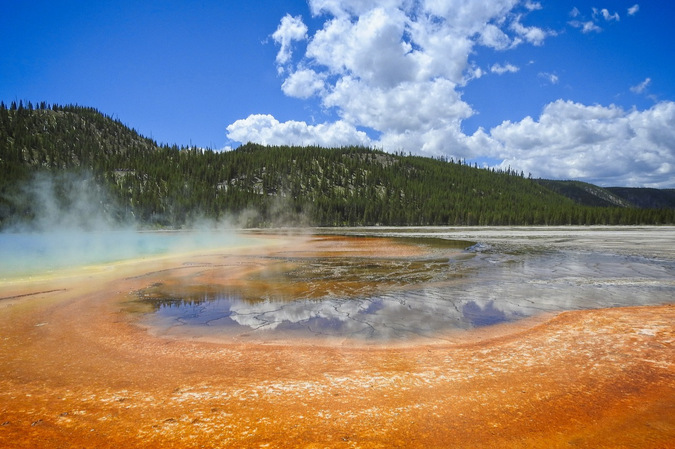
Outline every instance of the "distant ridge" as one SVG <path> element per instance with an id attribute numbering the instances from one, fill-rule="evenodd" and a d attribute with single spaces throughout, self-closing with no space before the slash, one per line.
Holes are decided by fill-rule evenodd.
<path id="1" fill-rule="evenodd" d="M 605 189 L 629 202 L 633 207 L 644 208 L 654 208 L 658 209 L 667 208 L 675 208 L 675 189 L 632 188 L 624 187 L 613 187 Z"/>
<path id="2" fill-rule="evenodd" d="M 634 188 L 628 187 L 612 187 L 604 188 L 578 181 L 560 181 L 539 179 L 538 182 L 554 191 L 571 199 L 578 204 L 588 206 L 611 207 L 639 208 L 644 209 L 670 209 L 675 208 L 675 189 Z"/>
<path id="3" fill-rule="evenodd" d="M 106 216 L 106 220 L 117 223 L 133 223 L 147 227 L 190 227 L 201 221 L 233 221 L 240 226 L 312 225 L 316 226 L 377 225 L 499 225 L 634 224 L 670 224 L 675 222 L 674 190 L 614 188 L 608 189 L 577 181 L 528 180 L 523 173 L 476 168 L 459 161 L 390 153 L 361 147 L 328 148 L 246 144 L 233 151 L 225 152 L 157 144 L 116 120 L 90 107 L 21 103 L 0 104 L 0 227 L 45 226 L 50 222 L 78 222 L 76 214 Z M 56 215 L 48 219 L 40 218 L 47 202 Z"/>
<path id="4" fill-rule="evenodd" d="M 542 179 L 537 181 L 542 185 L 547 187 L 554 191 L 571 199 L 581 205 L 599 207 L 637 207 L 632 203 L 620 195 L 609 190 L 595 185 L 579 181 L 566 181 L 546 180 Z"/>

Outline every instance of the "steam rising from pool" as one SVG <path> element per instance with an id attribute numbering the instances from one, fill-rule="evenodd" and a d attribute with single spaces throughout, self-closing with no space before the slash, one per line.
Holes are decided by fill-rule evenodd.
<path id="1" fill-rule="evenodd" d="M 7 208 L 0 208 L 0 222 L 4 227 L 0 235 L 0 279 L 44 273 L 64 269 L 154 256 L 181 251 L 189 251 L 217 247 L 228 247 L 243 241 L 233 230 L 230 223 L 225 220 L 216 221 L 195 219 L 190 224 L 191 232 L 156 232 L 140 231 L 132 212 L 118 206 L 115 201 L 90 172 L 63 172 L 50 173 L 38 172 L 15 192 L 13 196 L 0 198 L 11 204 L 20 204 L 19 210 L 6 216 Z"/>

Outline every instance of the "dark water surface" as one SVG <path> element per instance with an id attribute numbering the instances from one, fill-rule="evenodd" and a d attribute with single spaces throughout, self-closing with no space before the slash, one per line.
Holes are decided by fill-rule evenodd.
<path id="1" fill-rule="evenodd" d="M 433 338 L 445 332 L 509 322 L 547 312 L 582 309 L 671 303 L 675 297 L 675 258 L 646 256 L 629 251 L 616 251 L 604 244 L 590 245 L 578 235 L 565 244 L 561 238 L 521 241 L 505 237 L 484 237 L 482 242 L 452 241 L 456 233 L 412 234 L 408 231 L 405 235 L 408 243 L 429 246 L 430 237 L 438 242 L 424 257 L 369 258 L 331 256 L 307 258 L 277 257 L 262 271 L 247 278 L 245 284 L 236 288 L 211 285 L 171 286 L 160 283 L 138 292 L 134 300 L 150 306 L 152 310 L 144 322 L 164 334 L 268 339 L 315 336 L 377 340 L 398 340 L 419 337 Z M 592 240 L 600 236 L 585 233 L 582 238 Z"/>

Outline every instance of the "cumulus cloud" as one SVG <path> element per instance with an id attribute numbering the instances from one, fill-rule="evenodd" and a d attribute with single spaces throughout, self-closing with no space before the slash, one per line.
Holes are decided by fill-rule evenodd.
<path id="1" fill-rule="evenodd" d="M 279 26 L 272 36 L 273 40 L 280 45 L 280 48 L 276 58 L 277 63 L 284 64 L 290 60 L 292 55 L 292 45 L 293 41 L 300 41 L 306 39 L 308 30 L 301 17 L 293 17 L 288 14 L 283 17 Z"/>
<path id="2" fill-rule="evenodd" d="M 343 136 L 328 134 L 338 140 L 331 143 L 325 133 L 320 135 L 318 126 L 324 132 L 333 125 L 310 125 L 300 122 L 280 123 L 270 116 L 254 115 L 228 126 L 228 137 L 234 141 L 301 142 L 339 144 L 368 142 L 379 146 L 392 145 L 391 150 L 412 149 L 438 155 L 448 149 L 449 139 L 462 141 L 461 122 L 475 113 L 462 98 L 461 90 L 467 83 L 484 75 L 485 71 L 470 60 L 476 46 L 486 46 L 502 52 L 522 44 L 541 45 L 554 32 L 526 24 L 527 14 L 513 12 L 518 5 L 529 11 L 540 9 L 541 5 L 535 1 L 499 0 L 480 2 L 472 0 L 309 0 L 311 14 L 324 22 L 311 36 L 301 17 L 285 16 L 272 36 L 279 49 L 276 61 L 283 79 L 281 88 L 287 96 L 304 99 L 315 96 L 323 108 L 337 114 L 340 125 L 351 130 Z M 293 53 L 293 43 L 302 40 L 308 41 L 302 57 Z M 517 71 L 513 65 L 492 65 L 494 74 Z M 359 128 L 372 129 L 381 139 L 374 142 L 367 140 Z M 285 140 L 282 132 L 290 133 Z"/>
<path id="3" fill-rule="evenodd" d="M 323 90 L 324 84 L 324 76 L 319 74 L 312 70 L 308 69 L 301 69 L 289 75 L 282 85 L 282 89 L 285 94 L 291 97 L 306 99 Z"/>
<path id="4" fill-rule="evenodd" d="M 481 31 L 479 43 L 484 46 L 493 48 L 499 50 L 503 50 L 509 48 L 512 44 L 511 38 L 497 26 L 493 24 L 486 24 L 484 29 Z"/>
<path id="5" fill-rule="evenodd" d="M 380 7 L 362 14 L 354 23 L 348 19 L 335 19 L 328 22 L 323 29 L 315 34 L 307 49 L 307 57 L 314 63 L 327 68 L 330 72 L 344 76 L 355 75 L 375 86 L 386 88 L 395 86 L 402 82 L 412 80 L 416 75 L 419 68 L 410 43 L 402 40 L 405 29 L 405 17 L 401 11 L 386 11 Z"/>
<path id="6" fill-rule="evenodd" d="M 627 10 L 628 15 L 632 16 L 636 14 L 639 10 L 639 4 L 635 4 Z"/>
<path id="7" fill-rule="evenodd" d="M 241 142 L 254 142 L 266 145 L 297 145 L 344 146 L 354 144 L 368 146 L 371 142 L 366 133 L 343 121 L 313 125 L 300 121 L 294 121 L 280 122 L 272 116 L 267 114 L 254 114 L 245 119 L 238 120 L 227 127 L 228 136 L 233 140 Z"/>
<path id="8" fill-rule="evenodd" d="M 503 167 L 510 165 L 542 177 L 569 179 L 591 180 L 606 185 L 630 185 L 659 187 L 670 186 L 675 168 L 675 148 L 672 144 L 675 138 L 675 102 L 662 102 L 647 110 L 625 110 L 616 106 L 589 106 L 569 101 L 559 100 L 547 105 L 537 120 L 529 117 L 514 123 L 507 121 L 492 129 L 487 143 L 491 149 L 491 156 L 503 160 Z"/>
<path id="9" fill-rule="evenodd" d="M 542 177 L 586 179 L 611 184 L 657 185 L 671 183 L 675 169 L 673 103 L 663 102 L 646 111 L 626 111 L 617 107 L 590 106 L 559 100 L 546 105 L 539 119 L 529 117 L 517 122 L 506 122 L 490 130 L 480 129 L 468 136 L 462 129 L 462 122 L 477 113 L 463 97 L 464 86 L 487 73 L 472 59 L 482 46 L 490 48 L 492 57 L 522 46 L 540 46 L 557 33 L 530 24 L 528 13 L 542 8 L 541 4 L 532 0 L 308 0 L 309 8 L 318 27 L 311 33 L 300 17 L 284 16 L 272 37 L 279 48 L 276 60 L 281 78 L 281 89 L 287 96 L 302 99 L 313 98 L 322 109 L 338 120 L 315 124 L 294 120 L 281 122 L 271 115 L 255 114 L 227 126 L 227 135 L 232 141 L 280 144 L 339 146 L 352 144 L 378 147 L 390 151 L 404 150 L 420 154 L 472 158 L 486 156 Z M 603 31 L 598 24 L 619 21 L 619 15 L 606 9 L 594 9 L 585 16 L 578 8 L 570 10 L 570 25 L 585 33 Z M 501 75 L 520 71 L 516 65 L 491 61 L 483 65 L 489 73 Z M 536 75 L 547 83 L 559 84 L 557 73 L 542 71 Z M 646 81 L 630 90 L 643 92 L 650 82 Z M 303 52 L 293 50 L 299 41 L 307 41 Z"/>

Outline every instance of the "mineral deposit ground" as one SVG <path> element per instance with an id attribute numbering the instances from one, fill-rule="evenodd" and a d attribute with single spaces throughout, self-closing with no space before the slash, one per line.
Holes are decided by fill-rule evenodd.
<path id="1" fill-rule="evenodd" d="M 670 448 L 675 447 L 675 308 L 674 304 L 563 312 L 475 330 L 448 333 L 437 340 L 367 343 L 342 340 L 222 339 L 159 335 L 139 322 L 139 314 L 129 310 L 129 295 L 174 276 L 233 286 L 274 260 L 274 256 L 290 252 L 328 252 L 338 237 L 276 236 L 272 245 L 244 248 L 224 254 L 215 251 L 136 260 L 1 282 L 0 287 L 0 447 L 7 448 L 197 448 L 202 447 L 401 448 Z M 340 240 L 341 250 L 364 256 L 416 251 L 392 240 L 363 238 Z"/>

